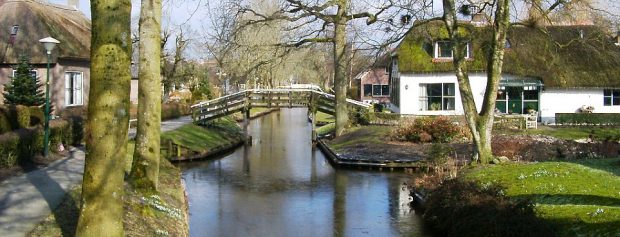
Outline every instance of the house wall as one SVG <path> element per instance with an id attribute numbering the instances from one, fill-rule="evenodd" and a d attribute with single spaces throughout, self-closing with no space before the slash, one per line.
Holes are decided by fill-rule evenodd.
<path id="1" fill-rule="evenodd" d="M 603 89 L 546 89 L 541 93 L 540 102 L 540 110 L 541 122 L 546 123 L 553 123 L 555 120 L 555 113 L 577 113 L 582 106 L 594 106 L 594 113 L 620 113 L 620 106 L 603 106 Z"/>
<path id="2" fill-rule="evenodd" d="M 364 102 L 388 103 L 391 101 L 389 95 L 385 96 L 364 96 L 364 84 L 381 85 L 389 85 L 389 75 L 385 67 L 377 68 L 371 69 L 360 78 L 359 86 L 360 94 L 360 100 Z"/>
<path id="3" fill-rule="evenodd" d="M 58 111 L 70 106 L 65 105 L 65 72 L 71 71 L 78 72 L 82 72 L 83 77 L 82 94 L 82 104 L 87 106 L 88 100 L 88 93 L 90 86 L 90 63 L 86 61 L 76 60 L 67 60 L 59 59 L 58 63 L 50 65 L 50 93 L 50 100 L 54 109 L 53 114 L 58 114 Z M 4 92 L 4 85 L 10 82 L 13 68 L 9 65 L 0 65 L 0 91 Z M 32 65 L 34 70 L 37 70 L 38 79 L 44 86 L 47 75 L 47 69 L 45 64 L 41 65 Z M 3 95 L 0 94 L 0 104 L 4 103 Z M 46 90 L 42 87 L 42 91 Z"/>
<path id="4" fill-rule="evenodd" d="M 131 103 L 136 104 L 138 103 L 138 80 L 136 79 L 132 79 L 131 82 L 130 95 L 130 99 Z"/>
<path id="5" fill-rule="evenodd" d="M 400 106 L 398 107 L 392 104 L 392 110 L 397 113 L 408 115 L 460 115 L 464 114 L 456 75 L 449 73 L 434 73 L 422 74 L 400 73 Z M 454 83 L 456 88 L 455 93 L 455 110 L 447 111 L 420 111 L 420 84 L 425 83 Z M 486 74 L 473 73 L 469 75 L 470 79 L 470 83 L 478 111 L 481 109 L 486 83 Z"/>

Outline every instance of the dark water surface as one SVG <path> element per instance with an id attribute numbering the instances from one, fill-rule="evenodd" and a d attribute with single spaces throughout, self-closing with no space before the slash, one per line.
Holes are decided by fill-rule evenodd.
<path id="1" fill-rule="evenodd" d="M 326 236 L 428 236 L 422 230 L 420 218 L 408 206 L 408 191 L 404 190 L 402 184 L 411 176 L 397 172 L 381 172 L 334 169 L 319 150 L 312 150 L 310 135 L 312 126 L 307 122 L 306 109 L 285 109 L 251 121 L 250 129 L 253 140 L 252 146 L 239 148 L 235 152 L 220 159 L 180 164 L 189 197 L 190 227 L 190 236 Z"/>

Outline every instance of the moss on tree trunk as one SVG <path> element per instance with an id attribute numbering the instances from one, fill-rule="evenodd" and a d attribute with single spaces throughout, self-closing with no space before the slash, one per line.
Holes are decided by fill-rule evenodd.
<path id="1" fill-rule="evenodd" d="M 89 96 L 86 147 L 87 151 L 82 190 L 82 199 L 76 236 L 123 236 L 123 193 L 124 160 L 126 151 L 129 114 L 130 69 L 131 53 L 130 22 L 131 0 L 92 0 L 91 3 L 92 21 L 91 56 L 91 84 Z"/>
<path id="2" fill-rule="evenodd" d="M 349 121 L 346 100 L 348 83 L 347 81 L 345 60 L 346 34 L 346 22 L 347 24 L 346 12 L 349 3 L 348 0 L 339 0 L 338 7 L 338 11 L 334 25 L 335 25 L 333 42 L 334 58 L 334 65 L 335 69 L 334 74 L 334 82 L 336 103 L 335 114 L 336 136 L 341 136 Z"/>
<path id="3" fill-rule="evenodd" d="M 152 1 L 142 1 L 139 28 L 140 39 L 139 44 L 139 68 L 138 119 L 135 150 L 133 162 L 130 177 L 132 183 L 136 189 L 146 191 L 156 191 L 158 184 L 160 152 L 161 101 L 160 57 L 161 53 L 160 41 L 161 13 L 162 9 L 161 0 L 154 0 Z"/>

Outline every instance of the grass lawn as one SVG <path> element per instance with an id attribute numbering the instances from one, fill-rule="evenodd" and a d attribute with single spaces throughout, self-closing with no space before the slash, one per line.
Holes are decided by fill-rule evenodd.
<path id="1" fill-rule="evenodd" d="M 367 143 L 371 143 L 375 144 L 380 143 L 385 143 L 384 138 L 389 135 L 387 134 L 391 131 L 391 127 L 381 126 L 362 126 L 358 127 L 353 127 L 346 130 L 345 134 L 331 141 L 330 142 L 330 147 L 336 151 L 338 151 L 346 146 L 362 144 Z"/>
<path id="2" fill-rule="evenodd" d="M 317 122 L 322 123 L 331 123 L 335 122 L 335 117 L 332 115 L 327 114 L 322 112 L 317 112 L 316 117 L 317 115 Z"/>
<path id="3" fill-rule="evenodd" d="M 207 128 L 192 124 L 185 125 L 176 130 L 165 132 L 161 135 L 162 140 L 172 140 L 174 143 L 190 149 L 195 152 L 200 153 L 210 150 L 223 145 L 237 142 L 242 137 L 241 130 L 233 120 L 228 118 L 222 118 L 216 121 L 215 121 Z"/>
<path id="4" fill-rule="evenodd" d="M 530 129 L 515 131 L 509 131 L 505 133 L 521 134 L 546 135 L 556 137 L 562 139 L 573 140 L 589 138 L 591 135 L 594 140 L 604 140 L 609 139 L 617 141 L 620 140 L 620 129 L 613 127 L 559 127 L 539 126 L 538 129 Z"/>
<path id="5" fill-rule="evenodd" d="M 505 187 L 505 195 L 517 198 L 530 198 L 536 205 L 537 215 L 558 227 L 559 236 L 620 236 L 620 157 L 610 159 L 584 160 L 568 162 L 544 162 L 524 164 L 509 164 L 471 170 L 465 173 L 466 178 L 476 180 L 483 186 L 495 183 Z"/>

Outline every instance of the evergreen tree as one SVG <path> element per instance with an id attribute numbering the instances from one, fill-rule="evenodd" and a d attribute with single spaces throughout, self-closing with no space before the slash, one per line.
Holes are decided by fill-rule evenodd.
<path id="1" fill-rule="evenodd" d="M 38 106 L 45 103 L 44 93 L 41 88 L 43 87 L 32 74 L 32 68 L 29 64 L 27 58 L 21 57 L 19 63 L 15 69 L 16 70 L 15 74 L 10 83 L 5 86 L 4 101 L 5 104 L 34 106 Z"/>

